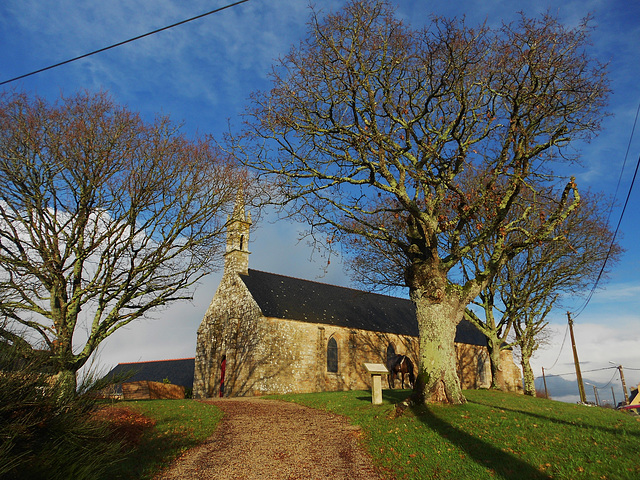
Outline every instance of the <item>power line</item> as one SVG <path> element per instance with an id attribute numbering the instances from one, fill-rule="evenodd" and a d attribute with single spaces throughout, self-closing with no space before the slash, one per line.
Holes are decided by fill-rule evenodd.
<path id="1" fill-rule="evenodd" d="M 568 324 L 565 329 L 565 333 L 561 347 L 557 357 L 554 363 L 548 370 L 550 370 L 554 368 L 558 361 L 563 350 L 567 336 L 569 328 Z"/>
<path id="2" fill-rule="evenodd" d="M 604 367 L 596 369 L 588 370 L 584 371 L 584 373 L 588 373 L 607 370 L 612 369 L 618 369 L 618 367 L 616 366 L 613 366 L 609 367 Z M 562 376 L 566 376 L 571 375 L 575 376 L 575 371 L 571 372 L 570 372 L 558 374 L 546 374 L 546 377 Z M 640 368 L 636 368 L 626 367 L 622 366 L 626 370 L 636 371 L 640 371 Z"/>
<path id="3" fill-rule="evenodd" d="M 598 388 L 603 389 L 610 385 L 617 374 L 619 372 L 614 372 L 611 378 L 610 379 L 604 386 L 600 387 L 596 386 Z"/>
<path id="4" fill-rule="evenodd" d="M 49 70 L 93 55 L 146 37 L 184 24 L 207 16 L 249 1 L 250 0 L 241 0 L 236 2 L 216 9 L 190 18 L 149 32 L 111 45 L 52 65 L 0 82 L 0 86 Z"/>
<path id="5" fill-rule="evenodd" d="M 608 260 L 615 243 L 616 238 L 624 215 L 629 201 L 630 197 L 638 172 L 640 165 L 640 155 L 639 155 L 634 172 L 623 207 L 606 255 L 601 268 L 594 284 L 584 303 L 577 313 L 574 314 L 574 318 L 582 313 L 590 301 L 600 281 L 605 269 Z M 619 187 L 620 182 L 629 153 L 640 111 L 640 103 L 639 103 L 627 148 L 620 177 L 618 181 L 618 185 Z M 610 218 L 611 209 L 607 220 Z M 616 195 L 617 195 L 618 186 L 616 188 Z"/>
<path id="6" fill-rule="evenodd" d="M 601 371 L 613 369 L 617 369 L 617 367 L 613 366 L 611 367 L 606 367 L 595 369 L 589 370 L 585 370 L 584 373 L 588 373 Z M 575 376 L 577 372 L 573 371 L 575 372 L 570 372 L 558 374 L 556 374 L 544 375 L 548 378 L 551 377 L 562 376 L 566 376 L 570 375 Z"/>
<path id="7" fill-rule="evenodd" d="M 629 200 L 637 175 L 640 165 L 640 157 L 639 155 L 636 165 L 633 177 L 627 193 L 626 199 L 607 252 L 601 268 L 594 284 L 583 304 L 574 315 L 574 319 L 580 315 L 589 303 L 597 288 L 605 269 L 612 250 L 625 212 L 628 204 Z M 614 201 L 611 206 L 607 219 L 608 224 L 618 191 L 620 184 L 626 165 L 640 112 L 640 103 L 639 103 L 625 154 L 623 164 L 614 195 Z M 563 350 L 568 329 L 568 326 L 560 350 L 553 366 L 548 369 L 554 368 Z"/>
<path id="8" fill-rule="evenodd" d="M 621 171 L 619 176 L 614 195 L 614 200 L 617 196 L 619 189 L 623 176 L 631 146 L 640 109 L 640 103 L 634 120 L 634 122 L 629 140 L 625 154 Z M 607 224 L 608 224 L 612 214 L 615 203 L 612 201 L 607 218 Z"/>

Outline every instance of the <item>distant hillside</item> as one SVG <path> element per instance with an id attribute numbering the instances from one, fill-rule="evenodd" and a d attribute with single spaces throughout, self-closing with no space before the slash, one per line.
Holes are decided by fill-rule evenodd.
<path id="1" fill-rule="evenodd" d="M 568 380 L 558 376 L 549 376 L 546 380 L 549 395 L 552 399 L 569 403 L 575 403 L 579 401 L 579 391 L 577 381 L 574 379 Z M 597 389 L 600 403 L 605 403 L 614 404 L 611 388 L 613 384 L 616 404 L 621 402 L 624 397 L 620 383 L 614 383 L 611 385 Z M 592 386 L 587 384 L 601 385 L 601 382 L 596 381 L 584 378 L 585 391 L 587 402 L 595 402 L 594 391 Z M 544 392 L 544 386 L 543 379 L 541 376 L 536 378 L 535 382 L 536 388 L 539 392 Z"/>

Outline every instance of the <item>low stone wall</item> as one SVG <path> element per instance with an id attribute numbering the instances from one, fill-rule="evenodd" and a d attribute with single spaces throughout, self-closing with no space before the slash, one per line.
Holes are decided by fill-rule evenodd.
<path id="1" fill-rule="evenodd" d="M 123 395 L 125 400 L 161 399 L 185 399 L 185 387 L 178 385 L 166 384 L 158 382 L 146 381 L 137 381 L 135 382 L 127 382 L 122 384 Z"/>

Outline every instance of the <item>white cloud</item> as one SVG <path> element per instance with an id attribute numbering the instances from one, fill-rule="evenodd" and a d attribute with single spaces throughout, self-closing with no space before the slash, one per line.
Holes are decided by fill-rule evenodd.
<path id="1" fill-rule="evenodd" d="M 640 284 L 619 283 L 617 284 L 610 284 L 606 286 L 606 289 L 599 291 L 594 295 L 593 300 L 595 302 L 607 302 L 619 300 L 631 300 L 637 303 L 640 303 Z"/>

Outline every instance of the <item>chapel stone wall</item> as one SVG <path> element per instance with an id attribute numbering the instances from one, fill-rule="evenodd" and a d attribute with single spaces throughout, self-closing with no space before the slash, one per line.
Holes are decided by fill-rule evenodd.
<path id="1" fill-rule="evenodd" d="M 262 319 L 280 340 L 282 348 L 277 360 L 290 366 L 274 375 L 273 367 L 265 362 L 255 371 L 262 379 L 254 384 L 253 394 L 286 393 L 305 393 L 319 391 L 332 391 L 358 389 L 368 389 L 370 385 L 370 376 L 364 369 L 363 363 L 385 363 L 387 347 L 392 342 L 396 352 L 409 355 L 413 359 L 417 358 L 417 340 L 412 337 L 364 331 L 328 325 L 322 325 L 290 320 L 274 319 Z M 336 341 L 338 353 L 337 372 L 329 372 L 327 366 L 327 344 L 332 337 Z"/>
<path id="2" fill-rule="evenodd" d="M 349 329 L 344 327 L 314 324 L 300 321 L 258 317 L 253 320 L 260 328 L 255 333 L 255 342 L 251 342 L 253 351 L 236 352 L 230 341 L 226 341 L 227 367 L 225 396 L 259 395 L 283 393 L 304 393 L 320 391 L 334 391 L 370 388 L 370 377 L 363 368 L 364 363 L 386 363 L 387 348 L 391 342 L 396 354 L 407 354 L 417 368 L 418 349 L 419 345 L 416 337 Z M 458 372 L 463 388 L 488 388 L 491 383 L 491 373 L 488 353 L 485 347 L 462 344 L 456 344 Z M 327 344 L 332 337 L 336 342 L 338 350 L 337 372 L 330 372 L 327 368 Z M 219 391 L 219 369 L 213 364 L 208 382 L 210 389 L 203 395 L 202 390 L 198 390 L 199 396 L 217 396 Z M 506 370 L 517 369 L 507 351 Z M 519 379 L 513 382 L 516 391 Z M 400 382 L 396 381 L 395 387 L 400 388 Z M 383 387 L 387 388 L 388 384 L 386 378 Z M 246 318 L 243 329 L 247 329 Z"/>
<path id="3" fill-rule="evenodd" d="M 225 396 L 236 396 L 345 390 L 370 388 L 370 377 L 364 369 L 363 363 L 386 363 L 387 348 L 391 343 L 396 354 L 407 354 L 417 368 L 419 342 L 417 337 L 350 329 L 331 325 L 262 317 L 260 310 L 238 275 L 225 273 L 217 291 L 198 331 L 194 393 L 195 398 L 218 397 L 220 390 L 220 364 L 222 356 L 226 354 Z M 456 343 L 458 373 L 463 388 L 488 388 L 491 383 L 491 372 L 486 347 Z M 521 377 L 509 351 L 503 351 L 503 367 L 508 388 L 514 391 L 521 390 Z M 327 344 L 332 337 L 336 342 L 338 353 L 337 372 L 329 372 L 327 368 Z M 383 388 L 389 386 L 385 378 Z"/>

